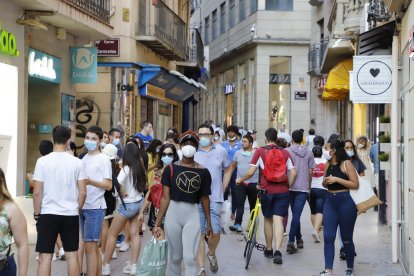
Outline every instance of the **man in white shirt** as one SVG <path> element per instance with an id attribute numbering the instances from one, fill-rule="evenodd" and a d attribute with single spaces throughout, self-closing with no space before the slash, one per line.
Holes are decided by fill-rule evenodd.
<path id="1" fill-rule="evenodd" d="M 33 201 L 34 209 L 34 219 L 38 221 L 36 225 L 38 233 L 36 247 L 36 251 L 40 253 L 37 275 L 50 275 L 52 257 L 57 236 L 60 234 L 65 251 L 68 267 L 68 275 L 78 276 L 80 273 L 77 257 L 77 253 L 79 240 L 79 209 L 83 206 L 86 196 L 86 189 L 85 176 L 82 165 L 81 160 L 65 152 L 69 146 L 71 134 L 71 129 L 65 126 L 56 126 L 53 130 L 54 151 L 51 153 L 38 159 L 36 165 L 33 177 L 34 183 Z"/>
<path id="2" fill-rule="evenodd" d="M 83 240 L 85 244 L 87 272 L 87 275 L 98 275 L 98 271 L 101 267 L 100 261 L 100 257 L 98 253 L 98 243 L 100 236 L 106 209 L 107 208 L 104 196 L 105 190 L 111 190 L 112 186 L 112 169 L 109 157 L 102 153 L 99 146 L 103 138 L 103 130 L 99 127 L 95 126 L 91 126 L 87 131 L 85 138 L 84 145 L 89 152 L 82 159 L 83 168 L 86 176 L 87 191 L 87 195 L 84 206 L 80 212 L 80 227 Z M 83 259 L 83 250 L 79 250 L 79 264 Z"/>

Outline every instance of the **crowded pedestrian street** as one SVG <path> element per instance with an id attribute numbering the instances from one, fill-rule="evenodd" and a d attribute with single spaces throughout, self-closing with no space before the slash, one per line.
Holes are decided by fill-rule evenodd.
<path id="1" fill-rule="evenodd" d="M 311 235 L 310 212 L 308 206 L 306 206 L 303 215 L 303 232 L 307 233 L 304 238 L 304 248 L 297 254 L 285 257 L 283 266 L 275 266 L 270 259 L 264 258 L 262 251 L 254 250 L 252 257 L 252 261 L 247 271 L 245 268 L 245 260 L 243 253 L 245 245 L 245 241 L 243 235 L 234 233 L 229 231 L 227 235 L 223 235 L 221 244 L 217 254 L 219 261 L 219 270 L 216 274 L 208 273 L 208 275 L 216 275 L 221 276 L 230 275 L 238 275 L 242 276 L 255 275 L 276 275 L 287 276 L 293 275 L 301 276 L 317 274 L 323 265 L 323 243 L 318 244 L 314 243 Z M 358 275 L 370 276 L 403 275 L 400 265 L 391 263 L 391 253 L 390 232 L 387 226 L 378 226 L 377 212 L 371 211 L 358 217 L 354 235 L 357 252 L 356 267 L 358 271 Z M 118 252 L 118 258 L 112 261 L 113 275 L 122 275 L 122 269 L 128 259 L 128 252 Z M 52 275 L 57 276 L 67 275 L 66 262 L 58 260 L 52 263 Z M 30 245 L 30 254 L 29 275 L 36 275 L 37 263 L 35 259 L 34 246 Z M 338 276 L 345 275 L 346 266 L 344 261 L 339 261 L 339 248 L 337 248 L 335 267 Z M 144 234 L 143 241 L 143 245 L 151 239 L 151 233 L 147 230 Z M 263 231 L 259 231 L 259 242 L 264 243 Z M 247 204 L 245 210 L 249 210 Z"/>

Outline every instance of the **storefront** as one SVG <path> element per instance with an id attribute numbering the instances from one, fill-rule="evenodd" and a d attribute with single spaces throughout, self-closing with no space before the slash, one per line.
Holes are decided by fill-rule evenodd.
<path id="1" fill-rule="evenodd" d="M 16 18 L 20 17 L 23 11 L 8 0 L 1 4 L 0 15 L 0 110 L 0 166 L 5 173 L 9 191 L 14 197 L 23 194 L 24 190 L 24 175 L 20 172 L 24 171 L 25 161 L 25 133 L 26 133 L 24 112 L 25 108 L 25 96 L 24 98 L 25 84 L 24 77 L 25 73 L 24 64 L 25 64 L 24 45 L 24 28 L 16 23 Z"/>

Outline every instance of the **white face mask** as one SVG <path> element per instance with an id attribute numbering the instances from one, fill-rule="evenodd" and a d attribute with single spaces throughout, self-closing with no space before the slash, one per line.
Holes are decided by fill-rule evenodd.
<path id="1" fill-rule="evenodd" d="M 231 138 L 229 136 L 228 140 L 230 141 L 234 141 L 238 138 L 236 136 Z"/>
<path id="2" fill-rule="evenodd" d="M 325 160 L 329 161 L 332 157 L 329 153 L 329 151 L 325 150 L 323 150 L 323 155 L 322 155 Z"/>
<path id="3" fill-rule="evenodd" d="M 195 154 L 196 152 L 196 148 L 190 145 L 185 145 L 187 146 L 183 146 L 181 149 L 182 152 L 184 157 L 188 158 L 192 158 Z"/>
<path id="4" fill-rule="evenodd" d="M 354 151 L 352 150 L 347 150 L 346 152 L 349 157 L 353 157 L 354 155 Z"/>
<path id="5" fill-rule="evenodd" d="M 219 140 L 219 136 L 214 136 L 214 140 L 217 141 Z"/>

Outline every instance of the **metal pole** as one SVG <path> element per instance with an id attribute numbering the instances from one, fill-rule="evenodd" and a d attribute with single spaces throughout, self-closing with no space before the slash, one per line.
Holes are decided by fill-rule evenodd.
<path id="1" fill-rule="evenodd" d="M 398 136 L 398 101 L 399 97 L 398 82 L 398 75 L 399 37 L 396 35 L 394 35 L 392 45 L 392 88 L 391 111 L 391 184 L 391 188 L 392 220 L 392 260 L 394 263 L 398 262 L 398 234 L 399 230 L 398 219 L 398 174 Z"/>

